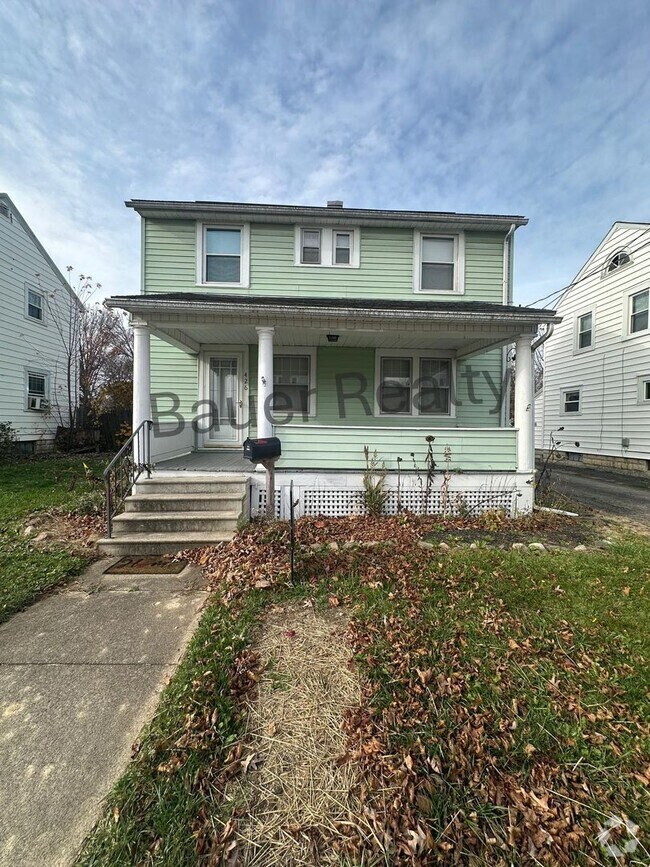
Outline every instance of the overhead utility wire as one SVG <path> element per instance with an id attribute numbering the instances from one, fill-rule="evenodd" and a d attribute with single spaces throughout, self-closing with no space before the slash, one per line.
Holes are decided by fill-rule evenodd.
<path id="1" fill-rule="evenodd" d="M 579 279 L 575 280 L 569 284 L 530 303 L 522 306 L 531 307 L 548 299 L 556 295 L 560 294 L 577 285 L 592 276 L 602 271 L 602 265 L 585 274 Z M 632 250 L 629 255 L 633 255 L 644 248 L 650 245 L 650 240 Z M 641 232 L 634 240 L 635 241 L 650 231 L 650 226 Z"/>

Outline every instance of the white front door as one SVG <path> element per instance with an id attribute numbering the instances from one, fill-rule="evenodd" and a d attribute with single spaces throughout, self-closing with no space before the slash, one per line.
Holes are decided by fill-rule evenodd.
<path id="1" fill-rule="evenodd" d="M 207 360 L 207 388 L 211 418 L 210 428 L 205 437 L 205 445 L 240 445 L 243 441 L 244 414 L 243 371 L 243 354 L 236 352 L 226 352 L 217 354 L 210 354 Z"/>

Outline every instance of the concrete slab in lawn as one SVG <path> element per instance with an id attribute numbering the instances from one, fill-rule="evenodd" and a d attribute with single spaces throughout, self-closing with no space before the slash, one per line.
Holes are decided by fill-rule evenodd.
<path id="1" fill-rule="evenodd" d="M 179 576 L 114 576 L 101 576 L 109 560 L 93 566 L 72 589 L 48 597 L 0 626 L 0 866 L 5 867 L 55 867 L 72 863 L 83 840 L 99 816 L 101 804 L 129 760 L 132 742 L 154 711 L 159 693 L 173 671 L 198 620 L 200 609 L 206 597 L 195 570 L 187 569 Z M 133 589 L 136 577 L 144 589 Z"/>

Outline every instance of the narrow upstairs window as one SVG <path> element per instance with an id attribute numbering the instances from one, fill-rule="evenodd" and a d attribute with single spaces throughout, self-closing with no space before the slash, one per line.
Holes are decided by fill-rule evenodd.
<path id="1" fill-rule="evenodd" d="M 423 236 L 422 240 L 421 291 L 434 292 L 453 292 L 455 287 L 454 261 L 455 257 L 455 246 L 453 238 Z"/>
<path id="2" fill-rule="evenodd" d="M 320 229 L 303 229 L 301 237 L 301 264 L 320 264 L 321 260 L 321 233 Z"/>
<path id="3" fill-rule="evenodd" d="M 593 313 L 589 313 L 583 315 L 578 318 L 577 349 L 585 349 L 592 346 L 593 338 Z"/>
<path id="4" fill-rule="evenodd" d="M 636 333 L 647 330 L 649 325 L 649 306 L 650 290 L 647 289 L 636 294 L 631 297 L 630 328 L 630 333 Z"/>
<path id="5" fill-rule="evenodd" d="M 334 264 L 341 265 L 349 265 L 351 262 L 352 238 L 351 234 L 347 232 L 335 232 Z"/>
<path id="6" fill-rule="evenodd" d="M 44 298 L 43 294 L 31 289 L 27 289 L 27 316 L 32 319 L 42 322 L 44 317 Z"/>

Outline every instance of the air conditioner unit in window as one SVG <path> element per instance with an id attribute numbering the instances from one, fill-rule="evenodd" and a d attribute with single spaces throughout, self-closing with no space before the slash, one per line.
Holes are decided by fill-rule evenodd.
<path id="1" fill-rule="evenodd" d="M 34 396 L 29 396 L 29 410 L 37 410 L 44 411 L 49 408 L 49 402 L 44 397 Z"/>

